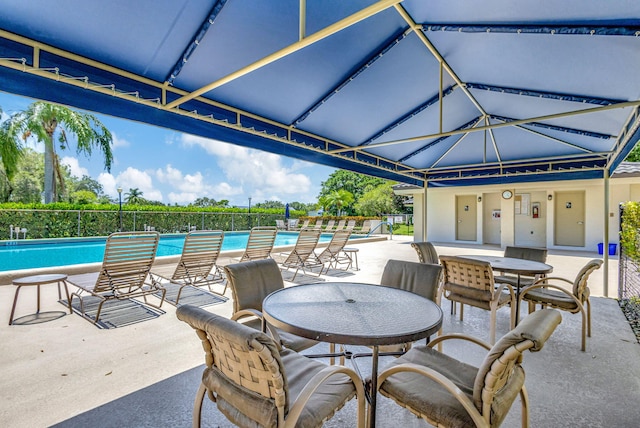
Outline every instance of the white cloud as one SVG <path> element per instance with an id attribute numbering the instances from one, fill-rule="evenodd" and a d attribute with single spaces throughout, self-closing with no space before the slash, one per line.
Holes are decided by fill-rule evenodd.
<path id="1" fill-rule="evenodd" d="M 124 139 L 119 138 L 113 131 L 112 134 L 112 146 L 113 148 L 122 147 L 127 147 L 131 145 L 132 144 L 128 141 Z"/>
<path id="2" fill-rule="evenodd" d="M 261 201 L 265 199 L 264 195 L 279 194 L 305 194 L 311 187 L 311 180 L 307 175 L 295 172 L 310 164 L 303 162 L 294 162 L 294 167 L 287 167 L 283 165 L 281 156 L 205 138 L 184 134 L 181 139 L 185 146 L 200 146 L 208 153 L 217 157 L 219 166 L 229 181 L 252 188 L 252 192 L 257 201 Z"/>
<path id="3" fill-rule="evenodd" d="M 73 157 L 64 157 L 61 159 L 61 163 L 68 166 L 70 170 L 71 175 L 81 179 L 85 175 L 90 176 L 88 169 L 80 166 L 78 159 Z"/>
<path id="4" fill-rule="evenodd" d="M 200 171 L 190 174 L 184 174 L 169 163 L 164 169 L 156 169 L 155 175 L 159 182 L 167 185 L 176 190 L 169 193 L 168 196 L 169 203 L 187 204 L 192 202 L 199 197 L 207 197 L 215 199 L 220 199 L 242 193 L 242 188 L 233 187 L 227 183 L 220 183 L 213 185 L 207 183 L 205 178 Z"/>
<path id="5" fill-rule="evenodd" d="M 135 188 L 139 189 L 142 193 L 142 197 L 148 200 L 155 201 L 163 201 L 163 197 L 162 192 L 156 189 L 153 184 L 153 179 L 147 172 L 141 171 L 135 168 L 130 167 L 115 177 L 108 173 L 101 173 L 98 178 L 98 182 L 103 186 L 105 193 L 112 197 L 118 197 L 117 188 L 120 187 L 123 189 L 123 197 L 130 189 Z"/>

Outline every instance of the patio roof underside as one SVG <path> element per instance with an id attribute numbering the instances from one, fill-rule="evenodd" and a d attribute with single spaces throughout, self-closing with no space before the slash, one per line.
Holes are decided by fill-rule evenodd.
<path id="1" fill-rule="evenodd" d="M 261 0 L 139 0 L 62 0 L 57 2 L 0 0 L 0 90 L 42 99 L 323 164 L 393 179 L 408 184 L 441 186 L 593 178 L 612 173 L 640 138 L 640 3 L 632 0 L 602 3 L 596 0 L 517 2 L 510 1 L 395 0 L 281 0 L 268 2 Z"/>

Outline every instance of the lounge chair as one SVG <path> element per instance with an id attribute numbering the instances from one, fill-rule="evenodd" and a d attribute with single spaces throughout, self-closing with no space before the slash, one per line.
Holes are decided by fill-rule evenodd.
<path id="1" fill-rule="evenodd" d="M 323 220 L 321 219 L 319 220 L 317 220 L 315 225 L 314 225 L 313 229 L 320 230 L 322 230 Z"/>
<path id="2" fill-rule="evenodd" d="M 223 296 L 227 288 L 226 283 L 221 294 L 212 289 L 212 284 L 218 284 L 224 281 L 224 276 L 216 263 L 220 253 L 224 237 L 224 232 L 220 230 L 202 230 L 190 232 L 185 239 L 182 253 L 177 265 L 159 266 L 152 269 L 151 274 L 160 277 L 156 280 L 164 280 L 176 284 L 180 287 L 174 304 L 178 304 L 183 288 L 187 286 L 193 286 L 198 287 L 206 285 L 211 292 Z"/>
<path id="3" fill-rule="evenodd" d="M 307 218 L 306 221 L 305 219 L 301 225 L 300 224 L 300 229 L 304 229 L 308 227 L 310 222 L 309 218 L 308 220 Z"/>
<path id="4" fill-rule="evenodd" d="M 102 308 L 105 302 L 115 300 L 123 300 L 140 297 L 144 298 L 145 304 L 158 308 L 163 304 L 166 291 L 160 284 L 152 280 L 149 274 L 154 261 L 159 240 L 159 234 L 155 232 L 116 232 L 107 237 L 102 266 L 99 272 L 94 275 L 71 276 L 67 279 L 69 283 L 75 286 L 80 290 L 71 293 L 71 302 L 75 296 L 80 300 L 80 311 L 83 317 L 95 324 L 99 321 Z M 94 296 L 99 299 L 95 319 L 86 313 L 84 307 L 84 298 Z M 156 305 L 146 302 L 146 296 L 160 293 L 160 304 Z M 85 280 L 80 282 L 81 278 Z"/>
<path id="5" fill-rule="evenodd" d="M 313 229 L 307 229 L 299 232 L 298 238 L 294 248 L 282 263 L 282 269 L 295 269 L 295 272 L 291 280 L 291 281 L 295 280 L 296 275 L 301 268 L 306 275 L 306 269 L 322 266 L 314 257 L 314 251 L 322 231 Z"/>
<path id="6" fill-rule="evenodd" d="M 280 219 L 277 219 L 275 220 L 276 224 L 276 228 L 279 230 L 286 230 L 287 228 L 287 227 L 284 220 Z"/>
<path id="7" fill-rule="evenodd" d="M 368 234 L 371 230 L 371 220 L 365 220 L 362 226 L 358 232 L 360 234 Z"/>
<path id="8" fill-rule="evenodd" d="M 324 231 L 327 232 L 333 231 L 334 226 L 335 222 L 335 220 L 329 220 L 327 223 L 326 227 L 325 227 Z"/>
<path id="9" fill-rule="evenodd" d="M 341 220 L 339 220 L 334 231 L 343 230 L 345 226 L 346 221 L 343 219 Z"/>
<path id="10" fill-rule="evenodd" d="M 257 260 L 270 258 L 277 233 L 277 227 L 255 227 L 251 229 L 246 249 L 239 261 Z"/>
<path id="11" fill-rule="evenodd" d="M 320 254 L 315 255 L 315 260 L 320 263 L 322 267 L 318 275 L 320 275 L 324 272 L 326 273 L 332 267 L 337 269 L 340 264 L 347 264 L 346 270 L 351 264 L 351 258 L 344 254 L 343 250 L 351 234 L 351 230 L 343 230 L 341 231 L 336 231 L 328 245 Z"/>
<path id="12" fill-rule="evenodd" d="M 289 349 L 283 349 L 266 334 L 220 316 L 189 305 L 177 309 L 177 317 L 194 328 L 204 348 L 206 365 L 195 399 L 192 422 L 194 427 L 200 427 L 203 401 L 206 395 L 216 403 L 219 411 L 235 425 L 246 427 L 318 427 L 333 416 L 337 410 L 355 396 L 357 400 L 357 421 L 349 422 L 350 426 L 365 427 L 365 395 L 362 381 L 352 369 L 342 366 L 329 366 L 301 355 Z M 221 421 L 211 421 L 218 425 Z"/>
<path id="13" fill-rule="evenodd" d="M 354 220 L 350 220 L 347 222 L 346 229 L 347 230 L 353 231 L 353 230 L 355 227 L 356 221 Z"/>
<path id="14" fill-rule="evenodd" d="M 292 230 L 297 228 L 298 224 L 298 219 L 293 219 L 289 218 L 287 222 L 287 230 Z"/>
<path id="15" fill-rule="evenodd" d="M 521 365 L 524 351 L 535 352 L 541 350 L 562 319 L 558 310 L 546 309 L 530 315 L 492 346 L 474 337 L 459 334 L 443 335 L 433 340 L 427 345 L 416 346 L 387 366 L 379 376 L 378 391 L 434 426 L 443 427 L 498 427 L 503 421 L 519 394 L 522 407 L 521 419 L 523 427 L 529 427 L 528 395 L 525 386 L 525 371 Z M 450 339 L 464 340 L 481 346 L 488 350 L 484 360 L 476 367 L 432 349 L 435 345 Z M 550 376 L 562 376 L 560 372 Z"/>

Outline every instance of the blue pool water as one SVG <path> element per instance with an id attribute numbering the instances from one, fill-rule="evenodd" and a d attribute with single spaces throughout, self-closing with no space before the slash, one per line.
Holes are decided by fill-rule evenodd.
<path id="1" fill-rule="evenodd" d="M 99 262 L 103 260 L 105 244 L 105 238 L 88 239 L 82 238 L 71 238 L 66 239 L 39 241 L 22 240 L 16 241 L 8 241 L 0 243 L 0 271 L 59 266 Z M 157 252 L 157 257 L 181 254 L 185 237 L 184 235 L 173 235 L 161 236 Z M 227 232 L 224 237 L 222 251 L 239 250 L 246 248 L 248 237 L 248 232 Z M 275 246 L 294 245 L 299 234 L 295 232 L 279 232 L 276 239 Z M 333 234 L 322 234 L 319 242 L 328 242 Z"/>

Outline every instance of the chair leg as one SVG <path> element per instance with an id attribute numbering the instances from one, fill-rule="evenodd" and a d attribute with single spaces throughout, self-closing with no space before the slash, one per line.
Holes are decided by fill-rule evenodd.
<path id="1" fill-rule="evenodd" d="M 200 428 L 201 424 L 201 415 L 202 407 L 206 390 L 206 387 L 201 383 L 199 388 L 196 394 L 193 411 L 192 420 L 192 428 Z"/>
<path id="2" fill-rule="evenodd" d="M 496 308 L 492 307 L 490 311 L 490 339 L 489 343 L 492 345 L 495 344 L 496 328 Z"/>
<path id="3" fill-rule="evenodd" d="M 529 405 L 528 394 L 525 387 L 523 386 L 520 392 L 520 393 L 522 408 L 521 416 L 522 420 L 522 427 L 524 428 L 528 428 L 529 426 L 529 415 L 528 411 Z"/>
<path id="4" fill-rule="evenodd" d="M 460 321 L 463 321 L 464 310 L 464 306 L 461 302 L 460 304 Z"/>
<path id="5" fill-rule="evenodd" d="M 588 298 L 585 303 L 587 307 L 587 324 L 588 328 L 587 333 L 588 337 L 591 337 L 591 306 L 590 301 Z"/>
<path id="6" fill-rule="evenodd" d="M 586 353 L 586 337 L 587 323 L 587 319 L 586 314 L 584 308 L 581 308 L 580 312 L 582 317 L 582 345 L 581 350 Z"/>

